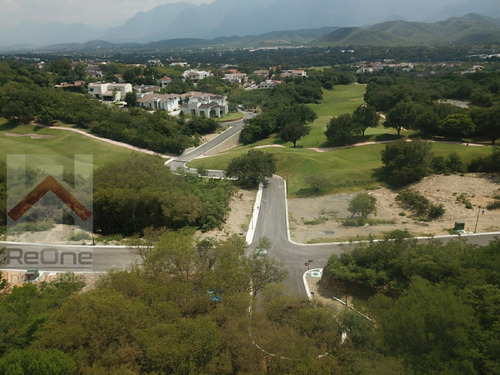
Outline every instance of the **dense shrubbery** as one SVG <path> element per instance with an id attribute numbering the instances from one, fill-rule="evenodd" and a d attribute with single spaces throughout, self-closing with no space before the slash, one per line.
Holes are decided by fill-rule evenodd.
<path id="1" fill-rule="evenodd" d="M 372 355 L 383 354 L 404 360 L 407 373 L 444 374 L 486 374 L 499 372 L 497 339 L 499 335 L 500 319 L 497 308 L 500 301 L 500 241 L 495 241 L 483 248 L 459 240 L 450 242 L 444 245 L 437 241 L 419 244 L 414 240 L 397 239 L 356 246 L 353 250 L 331 258 L 324 272 L 323 281 L 359 294 L 372 295 L 366 305 L 370 317 L 376 320 L 375 330 L 380 340 L 371 342 Z"/>
<path id="2" fill-rule="evenodd" d="M 304 127 L 309 123 L 315 120 L 317 116 L 315 112 L 303 104 L 296 104 L 301 103 L 313 102 L 321 99 L 321 88 L 318 81 L 303 78 L 299 80 L 280 85 L 273 89 L 268 101 L 263 106 L 263 113 L 245 121 L 246 124 L 241 134 L 241 141 L 246 144 L 255 142 L 268 136 L 273 133 L 278 132 L 290 124 L 298 124 L 299 127 Z"/>
<path id="3" fill-rule="evenodd" d="M 215 181 L 203 179 L 188 175 L 182 176 L 174 175 L 169 169 L 165 167 L 162 159 L 147 159 L 136 156 L 123 161 L 112 163 L 98 170 L 95 175 L 94 194 L 94 226 L 97 233 L 108 234 L 119 233 L 125 235 L 140 233 L 147 227 L 163 227 L 175 229 L 187 226 L 197 227 L 203 230 L 208 230 L 222 226 L 227 214 L 229 199 L 233 191 L 230 183 L 225 181 Z"/>
<path id="4" fill-rule="evenodd" d="M 493 144 L 500 136 L 500 122 L 499 118 L 500 98 L 500 73 L 478 73 L 466 75 L 452 74 L 424 77 L 413 77 L 397 75 L 383 76 L 376 76 L 368 79 L 368 85 L 364 100 L 379 111 L 387 111 L 386 127 L 395 127 L 400 132 L 402 128 L 416 130 L 428 135 L 438 135 L 458 139 L 476 137 L 490 140 Z M 473 106 L 467 108 L 462 108 L 440 102 L 445 99 L 465 101 Z"/>

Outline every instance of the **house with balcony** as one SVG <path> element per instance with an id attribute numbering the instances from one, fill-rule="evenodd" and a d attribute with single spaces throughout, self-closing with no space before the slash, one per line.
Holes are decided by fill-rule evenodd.
<path id="1" fill-rule="evenodd" d="M 91 95 L 97 98 L 102 101 L 107 102 L 115 102 L 124 101 L 126 94 L 133 91 L 131 83 L 99 83 L 89 83 L 87 91 Z"/>
<path id="2" fill-rule="evenodd" d="M 207 71 L 202 71 L 195 69 L 191 69 L 185 71 L 182 76 L 184 80 L 189 79 L 195 84 L 196 84 L 201 80 L 205 78 L 209 77 L 213 75 L 211 72 Z"/>
<path id="3" fill-rule="evenodd" d="M 182 95 L 183 100 L 179 107 L 180 112 L 187 116 L 196 117 L 194 116 L 210 118 L 215 117 L 219 118 L 228 113 L 228 105 L 225 97 L 208 93 L 190 92 Z"/>

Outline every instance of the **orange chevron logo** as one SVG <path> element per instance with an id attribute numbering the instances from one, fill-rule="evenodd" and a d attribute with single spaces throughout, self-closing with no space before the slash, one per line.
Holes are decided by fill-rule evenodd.
<path id="1" fill-rule="evenodd" d="M 12 220 L 16 222 L 34 205 L 48 192 L 51 191 L 83 221 L 87 221 L 93 214 L 82 204 L 55 179 L 51 176 L 48 176 L 10 211 L 8 215 Z"/>

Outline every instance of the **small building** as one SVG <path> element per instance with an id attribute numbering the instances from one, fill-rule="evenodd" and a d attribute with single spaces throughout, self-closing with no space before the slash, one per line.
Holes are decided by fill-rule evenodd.
<path id="1" fill-rule="evenodd" d="M 158 78 L 158 83 L 161 89 L 165 88 L 166 87 L 170 84 L 171 80 L 172 79 L 166 76 L 165 76 L 159 79 Z"/>

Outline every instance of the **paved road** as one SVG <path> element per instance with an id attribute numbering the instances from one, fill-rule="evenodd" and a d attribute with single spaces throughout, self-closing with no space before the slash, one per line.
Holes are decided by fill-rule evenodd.
<path id="1" fill-rule="evenodd" d="M 251 112 L 244 112 L 244 117 L 243 119 L 228 123 L 229 128 L 214 138 L 193 150 L 186 153 L 177 158 L 169 160 L 167 164 L 171 170 L 175 172 L 180 168 L 184 169 L 189 172 L 196 172 L 185 167 L 186 163 L 202 156 L 208 151 L 215 147 L 243 129 L 244 125 L 244 120 L 255 116 L 255 114 Z M 221 171 L 209 170 L 207 177 L 223 178 L 225 174 Z"/>
<path id="2" fill-rule="evenodd" d="M 65 245 L 43 244 L 8 242 L 0 242 L 0 248 L 6 248 L 5 257 L 7 254 L 11 256 L 10 265 L 2 265 L 2 269 L 30 269 L 35 268 L 42 271 L 100 272 L 105 272 L 111 269 L 124 269 L 136 263 L 139 259 L 137 256 L 133 255 L 129 248 L 124 246 L 97 246 Z M 36 266 L 30 265 L 30 262 L 37 265 Z"/>

